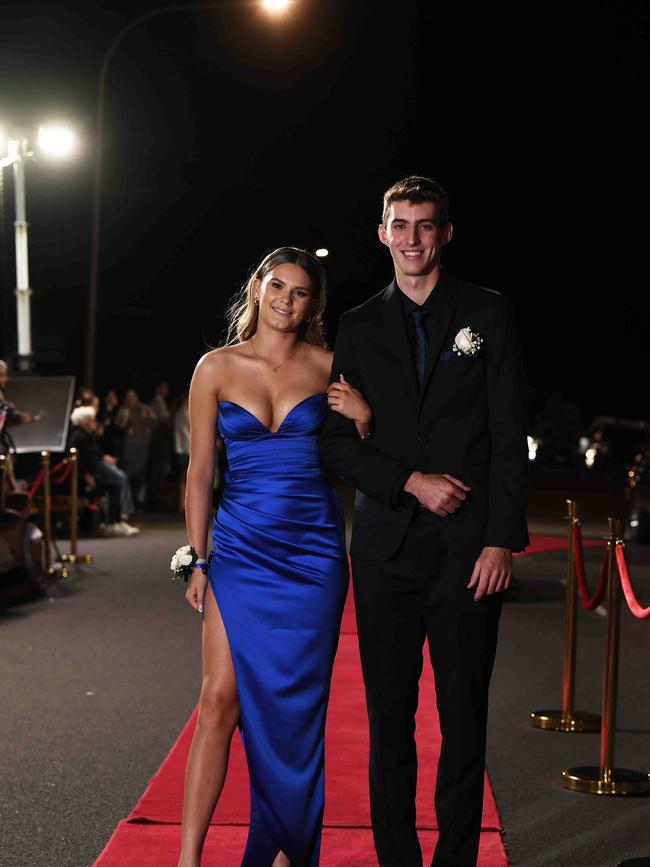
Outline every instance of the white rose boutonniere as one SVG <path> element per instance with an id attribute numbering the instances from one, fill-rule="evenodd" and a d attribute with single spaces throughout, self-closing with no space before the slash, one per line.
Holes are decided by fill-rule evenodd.
<path id="1" fill-rule="evenodd" d="M 478 333 L 471 330 L 468 325 L 459 331 L 456 335 L 452 351 L 459 356 L 464 355 L 468 355 L 472 356 L 477 354 L 483 342 L 483 338 Z"/>

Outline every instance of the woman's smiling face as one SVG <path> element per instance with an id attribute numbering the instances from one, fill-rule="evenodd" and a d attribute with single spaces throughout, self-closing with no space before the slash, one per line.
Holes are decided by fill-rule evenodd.
<path id="1" fill-rule="evenodd" d="M 259 319 L 274 330 L 297 331 L 310 314 L 312 307 L 312 284 L 309 276 L 304 269 L 294 263 L 283 263 L 272 268 L 259 282 L 255 287 L 255 296 L 259 301 Z"/>

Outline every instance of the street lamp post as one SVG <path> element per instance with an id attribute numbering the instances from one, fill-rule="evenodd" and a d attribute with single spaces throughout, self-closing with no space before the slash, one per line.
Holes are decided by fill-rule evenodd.
<path id="1" fill-rule="evenodd" d="M 105 52 L 99 74 L 96 110 L 96 130 L 90 265 L 84 382 L 87 388 L 94 388 L 96 349 L 97 307 L 99 271 L 99 250 L 101 215 L 101 200 L 103 165 L 103 140 L 106 82 L 109 65 L 119 45 L 128 33 L 145 21 L 162 15 L 192 11 L 204 11 L 241 5 L 234 0 L 222 0 L 218 2 L 180 5 L 156 8 L 140 15 L 125 25 L 112 40 Z M 291 0 L 261 0 L 261 6 L 269 13 L 279 14 L 287 10 L 291 4 Z"/>
<path id="2" fill-rule="evenodd" d="M 15 230 L 16 296 L 17 326 L 17 348 L 16 367 L 20 373 L 30 373 L 33 368 L 33 357 L 31 331 L 31 301 L 32 290 L 29 284 L 28 225 L 26 215 L 25 165 L 28 160 L 34 158 L 34 152 L 30 150 L 27 133 L 23 130 L 16 130 L 11 132 L 7 138 L 7 154 L 0 158 L 0 171 L 9 166 L 13 167 L 14 185 L 15 213 L 14 226 Z M 60 127 L 41 127 L 39 131 L 39 143 L 44 152 L 58 157 L 67 155 L 74 144 L 74 137 L 70 130 Z"/>
<path id="3" fill-rule="evenodd" d="M 19 139 L 9 138 L 9 158 L 13 157 L 13 165 L 15 204 L 15 240 L 16 286 L 15 290 L 17 314 L 17 367 L 20 372 L 28 372 L 32 370 L 33 360 L 31 337 L 31 321 L 30 298 L 32 291 L 29 284 L 28 243 L 28 225 L 26 217 L 25 176 L 25 160 L 28 156 L 26 136 Z"/>

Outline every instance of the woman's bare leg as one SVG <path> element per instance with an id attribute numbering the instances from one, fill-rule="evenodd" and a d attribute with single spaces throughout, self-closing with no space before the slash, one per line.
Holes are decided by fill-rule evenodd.
<path id="1" fill-rule="evenodd" d="M 224 625 L 209 582 L 205 591 L 202 647 L 203 663 L 203 675 L 197 723 L 188 758 L 185 779 L 181 853 L 178 867 L 200 867 L 201 854 L 211 818 L 224 785 L 232 735 L 239 719 L 239 709 L 235 674 L 229 645 Z"/>

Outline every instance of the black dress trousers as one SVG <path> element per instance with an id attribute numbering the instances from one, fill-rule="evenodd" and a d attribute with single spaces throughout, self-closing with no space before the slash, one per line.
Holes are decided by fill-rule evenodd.
<path id="1" fill-rule="evenodd" d="M 436 867 L 474 867 L 477 859 L 482 812 L 488 690 L 495 655 L 502 594 L 492 594 L 474 602 L 475 589 L 467 588 L 475 563 L 476 549 L 450 551 L 436 526 L 436 518 L 425 510 L 418 510 L 397 553 L 385 562 L 354 557 L 352 563 L 360 651 L 368 707 L 370 731 L 370 797 L 374 836 L 380 867 L 422 867 L 422 856 L 415 825 L 417 762 L 414 734 L 419 680 L 422 671 L 424 637 L 428 637 L 442 736 L 442 743 L 435 793 L 435 805 L 440 835 L 432 863 Z"/>

